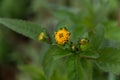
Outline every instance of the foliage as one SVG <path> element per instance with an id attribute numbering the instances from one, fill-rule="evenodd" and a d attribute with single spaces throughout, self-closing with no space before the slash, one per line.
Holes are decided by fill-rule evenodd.
<path id="1" fill-rule="evenodd" d="M 111 7 L 113 10 L 116 6 L 112 5 L 112 0 L 100 0 L 92 2 L 93 1 L 87 0 L 82 0 L 80 1 L 82 7 L 81 10 L 74 11 L 75 9 L 74 10 L 70 8 L 59 6 L 59 9 L 55 11 L 50 11 L 53 16 L 56 17 L 61 20 L 52 32 L 38 24 L 31 22 L 20 20 L 14 19 L 0 18 L 0 24 L 18 33 L 37 41 L 39 41 L 39 36 L 42 37 L 40 41 L 48 43 L 49 47 L 48 51 L 44 54 L 44 57 L 42 61 L 42 65 L 41 69 L 32 65 L 24 66 L 19 68 L 21 69 L 31 76 L 32 80 L 93 80 L 94 75 L 93 74 L 94 65 L 95 66 L 106 72 L 109 72 L 115 74 L 120 74 L 120 57 L 119 59 L 120 53 L 120 37 L 119 39 L 120 32 L 120 28 L 116 26 L 116 21 L 109 20 L 107 16 L 109 14 Z M 68 41 L 61 45 L 62 44 L 57 44 L 57 43 L 54 38 L 55 36 L 55 32 L 63 28 L 66 29 L 70 34 L 71 32 L 70 38 Z M 85 44 L 81 44 L 80 41 L 83 39 L 89 40 Z M 45 7 L 51 10 L 51 4 L 49 4 L 49 5 Z M 60 37 L 60 38 L 64 36 L 62 32 L 58 37 Z M 40 33 L 42 33 L 45 35 L 40 35 Z M 65 73 L 67 74 L 63 74 L 63 72 Z M 95 5 L 98 4 L 98 6 Z"/>

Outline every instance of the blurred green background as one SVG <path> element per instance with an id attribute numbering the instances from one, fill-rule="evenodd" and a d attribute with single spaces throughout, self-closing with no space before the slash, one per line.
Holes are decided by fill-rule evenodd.
<path id="1" fill-rule="evenodd" d="M 67 18 L 76 23 L 76 26 L 80 26 L 78 25 L 81 24 L 81 19 L 85 19 L 86 26 L 87 25 L 91 25 L 93 20 L 97 23 L 104 21 L 108 27 L 110 24 L 111 26 L 116 24 L 120 26 L 120 0 L 0 0 L 0 17 L 18 19 L 26 20 L 35 22 L 52 31 L 53 29 L 59 21 Z M 41 71 L 45 70 L 44 71 L 46 76 L 50 77 L 49 80 L 66 80 L 66 74 L 64 61 L 60 62 L 61 61 L 58 61 L 59 65 L 53 64 L 51 64 L 55 62 L 50 62 L 52 58 L 48 55 L 44 55 L 51 52 L 49 51 L 51 50 L 47 51 L 49 47 L 50 46 L 44 43 L 39 43 L 28 38 L 24 36 L 10 30 L 4 27 L 1 27 L 4 25 L 0 25 L 0 80 L 38 80 L 40 79 L 35 77 L 39 77 L 39 70 Z M 111 76 L 109 80 L 113 80 L 113 76 L 107 75 L 110 73 L 103 72 L 97 68 L 97 70 L 95 66 L 93 77 L 93 80 L 107 80 L 109 76 Z M 119 74 L 116 78 L 116 80 L 120 80 Z M 44 65 L 45 66 L 48 66 L 48 69 L 44 70 Z M 76 27 L 76 31 L 81 28 Z M 48 59 L 48 61 L 45 61 L 44 58 Z M 92 16 L 96 17 L 93 19 L 91 17 Z M 92 10 L 94 10 L 94 13 L 92 13 Z M 119 37 L 120 36 L 116 34 L 116 36 L 118 36 Z M 52 73 L 53 69 L 54 67 L 54 73 L 53 71 Z M 58 67 L 56 69 L 55 65 L 56 66 Z"/>

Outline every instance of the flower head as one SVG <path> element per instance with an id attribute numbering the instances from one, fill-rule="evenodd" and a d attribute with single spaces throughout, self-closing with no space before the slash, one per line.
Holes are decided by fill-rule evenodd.
<path id="1" fill-rule="evenodd" d="M 38 37 L 38 41 L 39 39 L 40 41 L 44 39 L 45 35 L 44 32 L 41 32 Z"/>
<path id="2" fill-rule="evenodd" d="M 67 29 L 63 28 L 61 29 L 56 32 L 55 33 L 55 39 L 58 44 L 64 44 L 68 41 L 70 37 L 70 33 Z"/>

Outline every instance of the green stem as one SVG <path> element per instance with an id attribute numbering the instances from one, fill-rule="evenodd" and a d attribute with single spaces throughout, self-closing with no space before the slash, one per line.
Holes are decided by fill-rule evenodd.
<path id="1" fill-rule="evenodd" d="M 109 80 L 116 80 L 116 76 L 114 74 L 110 73 L 109 72 L 108 79 Z"/>
<path id="2" fill-rule="evenodd" d="M 78 59 L 76 55 L 76 58 L 74 62 L 75 66 L 75 72 L 76 80 L 79 80 L 79 76 L 78 75 L 79 73 L 77 69 L 78 67 Z"/>

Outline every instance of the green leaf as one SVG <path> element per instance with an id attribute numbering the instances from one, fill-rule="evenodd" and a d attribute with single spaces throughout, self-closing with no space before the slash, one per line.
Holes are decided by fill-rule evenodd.
<path id="1" fill-rule="evenodd" d="M 84 70 L 84 72 L 85 80 L 92 80 L 93 73 L 92 75 L 93 72 L 93 70 L 92 66 L 91 61 L 88 61 L 84 59 L 81 59 L 81 65 Z"/>
<path id="2" fill-rule="evenodd" d="M 66 76 L 62 71 L 62 75 L 60 74 L 58 70 L 55 70 L 51 77 L 50 76 L 50 80 L 67 80 L 66 77 Z"/>
<path id="3" fill-rule="evenodd" d="M 67 60 L 67 68 L 68 80 L 85 80 L 84 71 L 83 73 L 83 68 L 82 68 L 80 63 L 75 55 L 72 55 L 68 57 Z"/>
<path id="4" fill-rule="evenodd" d="M 61 19 L 68 19 L 74 22 L 78 20 L 75 19 L 78 18 L 76 14 L 79 14 L 77 13 L 81 10 L 76 8 L 64 6 L 60 5 L 57 5 L 58 8 L 56 10 L 52 11 L 53 15 L 58 18 Z"/>
<path id="5" fill-rule="evenodd" d="M 108 76 L 106 76 L 106 72 L 102 72 L 104 71 L 100 69 L 95 65 L 93 67 L 93 80 L 108 80 Z"/>
<path id="6" fill-rule="evenodd" d="M 96 60 L 96 63 L 99 67 L 101 69 L 107 72 L 108 72 L 108 71 L 116 74 L 120 74 L 120 57 L 119 59 L 120 53 L 120 49 L 114 48 L 103 48 L 105 49 L 101 49 L 99 53 L 100 53 L 100 57 Z"/>
<path id="7" fill-rule="evenodd" d="M 54 60 L 60 59 L 68 56 L 72 55 L 72 53 L 69 53 L 71 52 L 64 49 L 60 48 L 56 46 L 54 52 L 53 56 Z"/>
<path id="8" fill-rule="evenodd" d="M 58 71 L 54 71 L 53 75 L 51 76 L 50 80 L 61 80 L 60 76 Z"/>
<path id="9" fill-rule="evenodd" d="M 67 59 L 67 71 L 68 71 L 68 78 L 69 80 L 92 80 L 92 72 L 91 73 L 92 70 L 89 64 L 86 61 L 83 61 L 83 63 L 82 62 L 80 62 L 80 59 L 76 55 L 72 55 L 72 56 L 68 57 L 68 59 Z M 84 64 L 83 64 L 84 63 Z"/>
<path id="10" fill-rule="evenodd" d="M 105 26 L 106 30 L 106 36 L 105 34 L 106 38 L 111 39 L 117 41 L 119 41 L 120 43 L 120 36 L 119 38 L 120 32 L 120 27 L 118 27 L 117 22 L 113 21 L 108 22 L 106 25 L 105 23 L 106 28 Z"/>
<path id="11" fill-rule="evenodd" d="M 119 48 L 120 47 L 120 43 L 115 41 L 116 40 L 111 40 L 105 39 L 100 46 L 99 50 L 100 49 L 109 48 Z"/>
<path id="12" fill-rule="evenodd" d="M 94 20 L 96 24 L 103 23 L 104 21 L 106 21 L 108 13 L 109 14 L 109 11 L 111 11 L 111 8 L 110 8 L 111 6 L 110 6 L 110 0 L 98 0 L 94 2 L 93 8 L 94 7 Z M 99 14 L 99 17 L 98 14 Z M 100 13 L 100 14 L 99 13 Z"/>
<path id="13" fill-rule="evenodd" d="M 56 65 L 56 61 L 55 63 L 53 58 L 54 48 L 49 48 L 47 52 L 45 53 L 42 64 L 43 65 L 43 69 L 45 73 L 48 78 L 53 74 L 55 65 Z"/>
<path id="14" fill-rule="evenodd" d="M 90 31 L 88 35 L 89 35 L 89 39 L 90 43 L 89 41 L 90 45 L 90 48 L 94 50 L 95 48 L 95 50 L 99 48 L 101 44 L 104 39 L 104 30 L 105 32 L 104 27 L 103 25 L 97 25 L 94 30 L 95 31 Z"/>
<path id="15" fill-rule="evenodd" d="M 84 59 L 80 59 L 77 55 L 70 55 L 72 56 L 68 57 L 67 62 L 67 69 L 68 73 L 67 71 L 68 76 L 68 80 L 92 80 L 92 73 L 93 71 L 91 62 Z"/>
<path id="16" fill-rule="evenodd" d="M 24 66 L 20 66 L 20 69 L 27 74 L 34 80 L 46 80 L 46 78 L 42 70 L 36 66 L 30 65 L 26 65 Z"/>
<path id="17" fill-rule="evenodd" d="M 85 56 L 90 58 L 94 58 L 95 59 L 99 57 L 99 55 L 96 51 L 88 50 L 86 51 L 84 51 L 81 55 L 81 56 Z"/>
<path id="18" fill-rule="evenodd" d="M 73 29 L 72 27 L 72 33 L 71 38 L 72 36 L 72 41 L 77 42 L 79 38 L 86 38 L 87 37 L 86 33 L 87 29 L 87 27 L 80 25 L 75 24 L 74 27 Z"/>
<path id="19" fill-rule="evenodd" d="M 58 69 L 62 67 L 63 67 L 64 62 L 63 64 L 63 62 L 58 60 L 59 59 L 68 55 L 68 51 L 63 50 L 55 46 L 51 46 L 47 52 L 44 57 L 43 63 L 43 67 L 44 71 L 48 78 L 51 78 L 49 77 L 53 74 L 54 70 Z M 62 70 L 61 68 L 60 70 Z"/>
<path id="20" fill-rule="evenodd" d="M 42 32 L 44 32 L 44 30 L 40 25 L 30 22 L 20 20 L 12 19 L 0 18 L 0 24 L 1 24 L 7 27 L 12 30 L 17 32 L 25 36 L 35 40 L 38 40 L 38 35 Z"/>
<path id="21" fill-rule="evenodd" d="M 57 25 L 55 29 L 56 30 L 60 30 L 62 28 L 68 28 L 66 29 L 71 30 L 72 26 L 72 22 L 70 20 L 66 19 L 62 20 L 57 24 Z"/>

